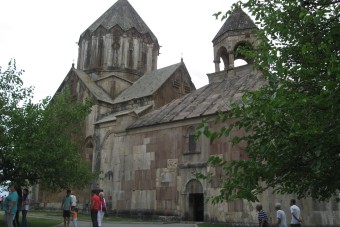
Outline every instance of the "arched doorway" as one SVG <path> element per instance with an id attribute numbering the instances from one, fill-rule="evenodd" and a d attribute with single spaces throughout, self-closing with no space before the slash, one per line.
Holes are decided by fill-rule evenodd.
<path id="1" fill-rule="evenodd" d="M 188 219 L 192 221 L 204 221 L 204 197 L 202 184 L 197 180 L 191 180 L 187 183 L 186 188 L 188 203 Z"/>

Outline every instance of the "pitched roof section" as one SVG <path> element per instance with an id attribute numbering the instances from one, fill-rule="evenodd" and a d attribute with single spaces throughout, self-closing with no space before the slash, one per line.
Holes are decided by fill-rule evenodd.
<path id="1" fill-rule="evenodd" d="M 239 9 L 235 9 L 227 19 L 213 40 L 213 41 L 221 36 L 228 31 L 242 30 L 246 29 L 250 29 L 257 28 L 255 24 L 251 18 L 240 8 Z"/>
<path id="2" fill-rule="evenodd" d="M 101 16 L 87 29 L 91 32 L 94 32 L 99 26 L 103 26 L 104 28 L 109 29 L 117 25 L 125 31 L 127 31 L 132 28 L 135 28 L 139 33 L 144 34 L 149 33 L 151 37 L 154 41 L 158 41 L 156 37 L 149 28 L 129 2 L 126 0 L 119 0 L 113 5 Z M 85 30 L 82 35 L 87 31 Z"/>
<path id="3" fill-rule="evenodd" d="M 118 116 L 126 115 L 131 114 L 137 115 L 138 116 L 139 114 L 152 107 L 152 105 L 145 105 L 147 106 L 138 107 L 130 110 L 126 110 L 114 113 L 109 115 L 102 118 L 96 122 L 94 123 L 97 124 L 105 123 L 109 122 L 116 121 Z"/>
<path id="4" fill-rule="evenodd" d="M 171 75 L 182 66 L 185 64 L 181 62 L 176 64 L 152 71 L 145 74 L 131 86 L 122 92 L 119 96 L 114 99 L 114 104 L 128 101 L 133 99 L 138 98 L 149 96 L 153 94 L 168 80 Z"/>
<path id="5" fill-rule="evenodd" d="M 113 102 L 113 101 L 109 95 L 101 88 L 92 81 L 88 74 L 87 74 L 83 71 L 73 68 L 72 69 L 72 70 L 78 77 L 88 89 L 90 92 L 97 100 L 112 104 Z"/>
<path id="6" fill-rule="evenodd" d="M 238 102 L 241 101 L 243 93 L 247 90 L 253 90 L 257 89 L 265 83 L 265 81 L 259 73 L 251 73 L 246 75 L 230 75 L 223 81 L 209 84 L 197 90 L 158 109 L 141 117 L 133 124 L 128 128 L 130 129 L 149 126 L 166 123 L 187 119 L 211 115 L 216 113 L 219 111 L 226 111 L 230 110 L 230 101 L 234 101 Z"/>

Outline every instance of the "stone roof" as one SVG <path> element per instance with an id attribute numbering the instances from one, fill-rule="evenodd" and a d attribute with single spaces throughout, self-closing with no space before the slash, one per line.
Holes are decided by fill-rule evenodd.
<path id="1" fill-rule="evenodd" d="M 143 106 L 132 109 L 120 111 L 113 114 L 108 115 L 102 118 L 96 122 L 95 123 L 95 124 L 99 124 L 114 121 L 116 121 L 118 116 L 126 115 L 131 114 L 133 114 L 137 116 L 141 113 L 148 109 L 152 107 L 152 105 L 145 105 L 147 106 Z"/>
<path id="2" fill-rule="evenodd" d="M 118 96 L 114 99 L 114 104 L 128 101 L 137 98 L 149 96 L 154 94 L 170 77 L 177 70 L 181 67 L 185 66 L 183 62 L 181 62 L 176 64 L 152 71 L 145 74 L 131 86 L 126 89 Z"/>
<path id="3" fill-rule="evenodd" d="M 248 74 L 228 75 L 223 81 L 211 83 L 197 90 L 190 93 L 179 99 L 177 99 L 166 105 L 143 116 L 130 126 L 129 129 L 149 126 L 177 121 L 211 115 L 215 114 L 219 111 L 226 111 L 230 110 L 230 102 L 233 101 L 240 102 L 243 94 L 247 90 L 253 90 L 257 89 L 265 83 L 265 81 L 260 73 L 253 72 Z"/>
<path id="4" fill-rule="evenodd" d="M 83 71 L 73 68 L 71 69 L 78 77 L 88 89 L 90 92 L 97 100 L 112 104 L 113 104 L 113 101 L 111 97 L 101 88 L 93 81 L 91 79 L 88 74 Z"/>
<path id="5" fill-rule="evenodd" d="M 129 2 L 126 0 L 119 0 L 113 5 L 102 15 L 87 29 L 83 32 L 82 37 L 88 29 L 90 32 L 94 32 L 97 28 L 101 26 L 107 29 L 111 29 L 113 27 L 117 25 L 125 31 L 127 31 L 132 28 L 135 28 L 139 33 L 144 34 L 148 33 L 151 37 L 153 41 L 158 42 L 156 37 L 149 28 Z"/>
<path id="6" fill-rule="evenodd" d="M 239 9 L 235 9 L 227 19 L 223 25 L 214 38 L 213 41 L 220 37 L 221 36 L 225 33 L 229 31 L 242 30 L 246 29 L 250 29 L 257 28 L 255 24 L 251 18 L 240 8 Z"/>

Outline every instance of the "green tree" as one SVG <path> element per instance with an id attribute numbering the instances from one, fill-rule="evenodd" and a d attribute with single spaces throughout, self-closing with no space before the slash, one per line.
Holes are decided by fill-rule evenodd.
<path id="1" fill-rule="evenodd" d="M 56 190 L 70 188 L 83 187 L 87 185 L 93 177 L 89 165 L 82 158 L 80 153 L 83 135 L 84 120 L 89 113 L 92 105 L 88 100 L 84 103 L 74 101 L 68 90 L 60 94 L 56 94 L 52 99 L 48 97 L 40 102 L 36 103 L 31 102 L 33 87 L 24 88 L 23 83 L 20 77 L 24 71 L 17 71 L 15 61 L 11 61 L 6 71 L 0 73 L 0 83 L 1 126 L 0 151 L 1 163 L 0 182 L 14 181 L 21 185 L 40 183 L 45 189 Z"/>
<path id="2" fill-rule="evenodd" d="M 223 167 L 225 174 L 223 185 L 220 195 L 213 198 L 214 202 L 237 199 L 245 199 L 256 202 L 258 194 L 269 188 L 273 189 L 274 193 L 283 194 L 295 194 L 300 198 L 310 197 L 320 201 L 327 200 L 339 193 L 340 185 L 340 96 L 339 88 L 340 82 L 340 50 L 339 1 L 331 0 L 249 0 L 244 3 L 238 3 L 233 7 L 244 7 L 251 13 L 259 27 L 258 34 L 261 44 L 252 50 L 243 50 L 243 54 L 253 59 L 256 67 L 261 70 L 268 83 L 259 90 L 245 93 L 241 104 L 232 103 L 232 111 L 225 113 L 220 113 L 216 119 L 218 123 L 223 125 L 219 131 L 212 131 L 204 122 L 200 127 L 200 131 L 210 138 L 211 142 L 223 136 L 228 136 L 233 129 L 241 129 L 246 132 L 244 136 L 231 138 L 234 144 L 246 142 L 247 160 L 226 162 L 216 157 L 209 158 L 209 164 Z M 230 119 L 235 119 L 234 123 L 226 123 Z"/>

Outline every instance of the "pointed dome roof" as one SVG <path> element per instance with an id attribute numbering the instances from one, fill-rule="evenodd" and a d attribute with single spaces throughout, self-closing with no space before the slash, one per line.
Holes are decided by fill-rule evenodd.
<path id="1" fill-rule="evenodd" d="M 156 37 L 149 28 L 129 2 L 126 0 L 119 0 L 113 5 L 101 16 L 86 30 L 84 32 L 81 36 L 89 30 L 92 34 L 99 26 L 105 27 L 103 28 L 110 29 L 117 25 L 125 31 L 127 31 L 132 28 L 135 28 L 139 33 L 144 34 L 149 33 L 152 39 L 157 42 L 157 38 Z"/>
<path id="2" fill-rule="evenodd" d="M 251 18 L 240 8 L 237 9 L 235 9 L 227 19 L 213 40 L 214 43 L 214 41 L 225 33 L 229 31 L 241 30 L 248 29 L 257 28 L 255 24 Z"/>

